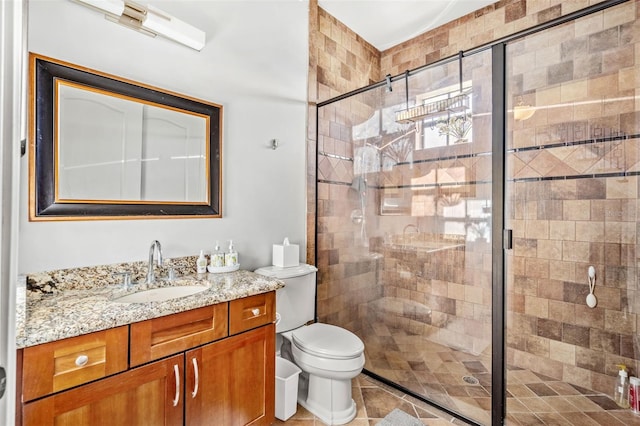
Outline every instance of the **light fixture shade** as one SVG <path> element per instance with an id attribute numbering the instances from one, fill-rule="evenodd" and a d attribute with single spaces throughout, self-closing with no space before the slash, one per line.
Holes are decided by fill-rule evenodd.
<path id="1" fill-rule="evenodd" d="M 199 51 L 204 47 L 206 36 L 204 32 L 150 5 L 147 5 L 147 13 L 146 17 L 142 23 L 142 28 L 146 29 L 155 33 L 161 35 Z"/>
<path id="2" fill-rule="evenodd" d="M 129 0 L 72 0 L 105 13 L 108 19 L 151 36 L 160 35 L 199 51 L 204 47 L 206 39 L 206 33 L 150 5 L 145 6 Z"/>
<path id="3" fill-rule="evenodd" d="M 86 4 L 87 5 L 106 13 L 117 16 L 121 16 L 124 10 L 125 6 L 124 1 L 120 0 L 76 0 L 77 2 Z"/>
<path id="4" fill-rule="evenodd" d="M 518 121 L 526 120 L 532 117 L 536 111 L 534 107 L 527 105 L 516 105 L 513 110 L 514 114 L 514 118 L 517 122 Z"/>

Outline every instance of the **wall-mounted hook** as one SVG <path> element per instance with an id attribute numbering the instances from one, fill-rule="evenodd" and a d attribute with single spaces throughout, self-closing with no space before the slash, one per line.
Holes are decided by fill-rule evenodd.
<path id="1" fill-rule="evenodd" d="M 594 266 L 588 266 L 588 275 L 589 293 L 586 298 L 586 302 L 588 307 L 593 308 L 597 305 L 597 300 L 594 294 L 595 285 L 596 277 L 596 272 Z"/>
<path id="2" fill-rule="evenodd" d="M 277 139 L 272 139 L 271 142 L 271 147 L 274 151 L 275 150 L 278 148 L 279 144 Z"/>

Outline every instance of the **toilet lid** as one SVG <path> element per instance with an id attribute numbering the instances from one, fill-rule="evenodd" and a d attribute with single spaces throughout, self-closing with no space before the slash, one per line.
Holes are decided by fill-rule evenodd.
<path id="1" fill-rule="evenodd" d="M 303 351 L 309 354 L 321 357 L 335 359 L 346 359 L 355 358 L 361 355 L 364 350 L 363 342 L 353 333 L 343 328 L 327 324 L 315 323 L 308 326 L 301 327 L 293 331 L 292 335 L 294 344 Z"/>

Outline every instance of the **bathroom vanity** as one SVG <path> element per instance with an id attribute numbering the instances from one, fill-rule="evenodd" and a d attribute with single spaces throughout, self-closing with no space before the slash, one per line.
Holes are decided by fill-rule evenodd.
<path id="1" fill-rule="evenodd" d="M 48 294 L 26 291 L 23 309 L 19 305 L 18 338 L 18 425 L 198 425 L 213 424 L 236 425 L 270 425 L 274 420 L 275 355 L 275 290 L 282 287 L 282 282 L 245 271 L 189 277 L 158 285 L 204 285 L 207 289 L 195 295 L 157 302 L 123 303 L 114 301 L 133 290 L 110 285 L 89 289 L 68 288 Z"/>

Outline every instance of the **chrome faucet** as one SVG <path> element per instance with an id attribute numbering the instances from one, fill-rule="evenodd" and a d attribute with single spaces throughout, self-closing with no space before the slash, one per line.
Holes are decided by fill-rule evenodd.
<path id="1" fill-rule="evenodd" d="M 415 234 L 419 234 L 420 232 L 420 230 L 418 226 L 410 223 L 411 224 L 406 225 L 403 230 L 403 239 L 404 239 L 408 230 L 412 228 L 415 229 Z M 413 238 L 412 236 L 411 238 Z"/>
<path id="2" fill-rule="evenodd" d="M 151 245 L 149 251 L 149 257 L 148 270 L 145 283 L 149 284 L 155 282 L 155 276 L 153 264 L 154 254 L 157 250 L 157 265 L 161 267 L 163 263 L 162 250 L 160 242 L 158 240 L 154 240 Z"/>

